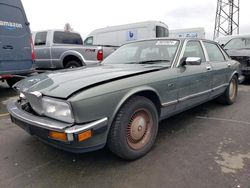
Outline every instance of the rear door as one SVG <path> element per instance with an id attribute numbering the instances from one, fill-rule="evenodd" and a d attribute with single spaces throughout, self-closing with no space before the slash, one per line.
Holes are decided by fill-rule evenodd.
<path id="1" fill-rule="evenodd" d="M 225 57 L 222 52 L 220 48 L 216 43 L 205 41 L 203 41 L 203 43 L 207 52 L 208 58 L 211 65 L 213 69 L 212 82 L 212 90 L 211 97 L 217 96 L 218 95 L 222 93 L 226 88 L 228 84 L 227 80 L 229 80 L 230 73 L 229 68 L 230 70 L 230 64 Z"/>
<path id="2" fill-rule="evenodd" d="M 31 42 L 31 36 L 29 26 L 29 24 L 27 20 L 20 1 L 16 1 L 15 5 L 10 5 L 0 2 L 0 74 L 7 73 L 16 73 L 28 70 L 32 68 Z M 8 0 L 4 2 L 9 2 Z"/>

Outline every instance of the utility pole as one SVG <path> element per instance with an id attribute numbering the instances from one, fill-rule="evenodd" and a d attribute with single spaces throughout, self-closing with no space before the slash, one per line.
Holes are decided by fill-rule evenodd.
<path id="1" fill-rule="evenodd" d="M 213 39 L 214 38 L 215 39 L 221 35 L 224 36 L 228 35 L 239 34 L 239 1 L 241 0 L 217 0 L 217 6 L 215 22 L 214 35 Z"/>

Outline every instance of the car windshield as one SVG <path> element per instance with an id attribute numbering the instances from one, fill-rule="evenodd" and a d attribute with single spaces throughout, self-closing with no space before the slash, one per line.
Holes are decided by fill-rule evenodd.
<path id="1" fill-rule="evenodd" d="M 104 64 L 150 64 L 163 63 L 167 65 L 171 65 L 173 61 L 178 47 L 180 42 L 177 40 L 152 40 L 148 41 L 143 41 L 126 44 L 119 48 L 102 62 Z"/>
<path id="2" fill-rule="evenodd" d="M 225 45 L 224 49 L 229 49 L 227 50 L 236 49 L 250 49 L 250 38 L 236 38 L 231 40 Z"/>

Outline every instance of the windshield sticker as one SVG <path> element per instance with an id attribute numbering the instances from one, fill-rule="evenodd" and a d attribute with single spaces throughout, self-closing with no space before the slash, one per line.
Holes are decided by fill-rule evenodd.
<path id="1" fill-rule="evenodd" d="M 172 46 L 176 44 L 177 42 L 178 41 L 173 41 L 167 40 L 169 41 L 157 41 L 156 45 L 167 45 L 170 46 L 168 45 Z"/>
<path id="2" fill-rule="evenodd" d="M 5 21 L 1 21 L 0 19 L 0 26 L 2 26 L 7 29 L 11 30 L 16 29 L 22 29 L 23 27 L 23 25 L 19 23 L 9 22 Z"/>

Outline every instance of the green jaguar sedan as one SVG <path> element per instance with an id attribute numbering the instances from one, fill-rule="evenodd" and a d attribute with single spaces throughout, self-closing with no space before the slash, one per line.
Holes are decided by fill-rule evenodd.
<path id="1" fill-rule="evenodd" d="M 133 160 L 143 156 L 152 148 L 157 135 L 159 121 L 205 102 L 216 98 L 221 102 L 228 105 L 234 103 L 237 97 L 239 73 L 239 63 L 231 59 L 217 43 L 208 40 L 192 39 L 183 39 L 157 38 L 159 39 L 144 40 L 125 44 L 104 60 L 99 66 L 71 69 L 42 74 L 22 80 L 14 86 L 20 93 L 19 100 L 8 104 L 8 109 L 12 121 L 32 135 L 53 146 L 67 151 L 81 153 L 96 150 L 107 146 L 114 153 L 124 159 Z"/>

